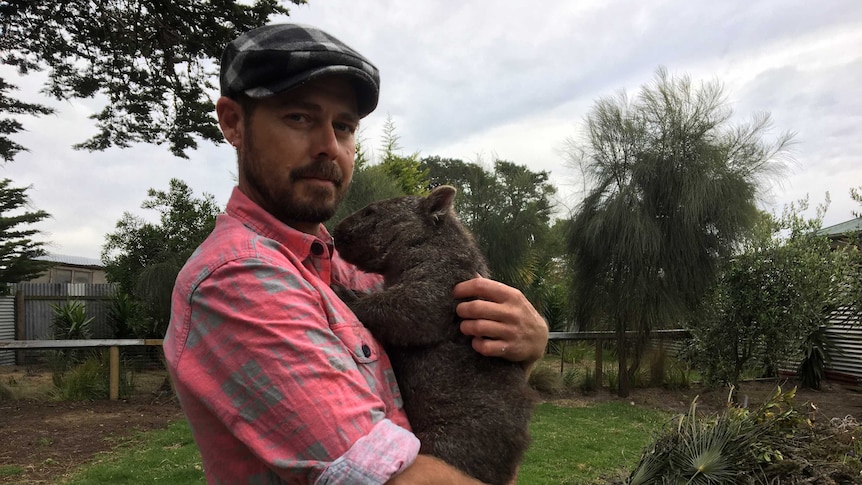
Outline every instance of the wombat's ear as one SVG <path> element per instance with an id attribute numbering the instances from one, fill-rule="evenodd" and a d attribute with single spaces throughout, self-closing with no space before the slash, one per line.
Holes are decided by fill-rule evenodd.
<path id="1" fill-rule="evenodd" d="M 441 217 L 452 211 L 453 203 L 456 192 L 454 187 L 446 185 L 442 185 L 433 189 L 431 193 L 426 198 L 423 205 L 435 222 Z"/>

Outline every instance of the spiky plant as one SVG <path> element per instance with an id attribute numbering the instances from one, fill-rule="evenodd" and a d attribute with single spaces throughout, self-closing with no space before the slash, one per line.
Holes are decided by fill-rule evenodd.
<path id="1" fill-rule="evenodd" d="M 782 459 L 780 448 L 783 440 L 794 433 L 796 427 L 806 421 L 792 406 L 795 390 L 783 393 L 780 388 L 756 410 L 749 410 L 731 405 L 721 414 L 709 416 L 697 412 L 697 398 L 693 401 L 688 412 L 677 419 L 676 426 L 667 428 L 644 453 L 638 465 L 627 481 L 627 485 L 668 484 L 706 485 L 719 484 L 741 484 L 754 483 L 765 478 L 764 466 Z"/>

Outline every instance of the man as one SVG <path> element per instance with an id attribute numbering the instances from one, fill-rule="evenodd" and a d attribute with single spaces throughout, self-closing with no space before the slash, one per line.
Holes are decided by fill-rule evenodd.
<path id="1" fill-rule="evenodd" d="M 355 153 L 354 134 L 360 119 L 377 107 L 379 72 L 369 61 L 330 35 L 310 26 L 268 25 L 242 35 L 226 48 L 221 65 L 221 95 L 216 106 L 220 127 L 238 154 L 239 181 L 213 232 L 186 264 L 175 282 L 171 321 L 164 345 L 168 367 L 200 451 L 209 483 L 315 483 L 338 484 L 477 483 L 446 464 L 431 457 L 418 455 L 419 443 L 410 430 L 390 363 L 372 336 L 330 289 L 331 282 L 359 291 L 373 291 L 382 281 L 378 275 L 363 274 L 340 259 L 322 222 L 332 216 L 351 183 Z M 456 285 L 453 296 L 472 300 L 458 305 L 464 333 L 473 337 L 475 351 L 530 365 L 540 358 L 547 340 L 547 326 L 519 291 L 491 280 L 478 278 Z"/>

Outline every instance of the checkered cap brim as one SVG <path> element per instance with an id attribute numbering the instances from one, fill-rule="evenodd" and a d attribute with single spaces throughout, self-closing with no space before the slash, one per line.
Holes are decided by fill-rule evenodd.
<path id="1" fill-rule="evenodd" d="M 325 75 L 336 74 L 348 77 L 356 89 L 359 115 L 364 116 L 376 109 L 379 93 L 379 73 L 376 67 L 360 54 L 336 38 L 314 27 L 295 24 L 275 24 L 260 27 L 245 33 L 229 44 L 222 55 L 220 77 L 221 95 L 234 98 L 241 93 L 253 98 L 263 98 L 298 86 L 312 79 Z"/>

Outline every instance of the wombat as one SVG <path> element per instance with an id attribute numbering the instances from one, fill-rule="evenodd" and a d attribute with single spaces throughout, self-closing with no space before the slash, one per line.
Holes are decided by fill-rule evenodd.
<path id="1" fill-rule="evenodd" d="M 533 397 L 521 365 L 501 358 L 482 356 L 471 347 L 471 338 L 461 333 L 452 289 L 459 282 L 488 274 L 487 264 L 473 237 L 459 221 L 453 211 L 454 187 L 438 186 L 427 197 L 405 196 L 373 203 L 346 218 L 334 228 L 335 246 L 342 258 L 364 271 L 383 274 L 384 289 L 376 293 L 357 295 L 340 288 L 335 288 L 360 320 L 384 346 L 392 363 L 409 421 L 421 444 L 420 453 L 433 455 L 486 483 L 503 485 L 512 481 L 529 441 L 528 425 L 533 405 Z"/>

